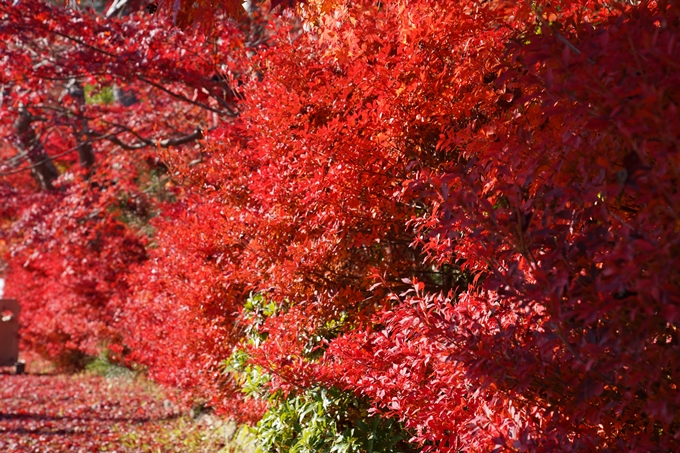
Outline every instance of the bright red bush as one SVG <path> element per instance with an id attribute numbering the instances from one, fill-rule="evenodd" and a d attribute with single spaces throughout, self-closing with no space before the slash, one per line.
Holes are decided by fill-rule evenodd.
<path id="1" fill-rule="evenodd" d="M 426 253 L 436 263 L 459 260 L 479 283 L 453 299 L 425 295 L 407 296 L 401 306 L 381 317 L 382 330 L 337 341 L 331 352 L 350 359 L 356 371 L 342 361 L 334 368 L 350 386 L 366 391 L 417 431 L 419 439 L 432 442 L 438 449 L 479 448 L 527 449 L 533 451 L 674 451 L 678 446 L 677 340 L 677 223 L 674 215 L 678 137 L 676 47 L 678 12 L 674 4 L 644 5 L 624 11 L 599 24 L 579 23 L 552 29 L 544 22 L 542 33 L 511 49 L 511 59 L 493 84 L 511 97 L 500 108 L 505 111 L 476 130 L 457 131 L 455 125 L 445 132 L 440 146 L 458 149 L 458 160 L 440 171 L 424 168 L 408 189 L 412 191 L 433 190 L 426 195 L 435 209 L 415 222 Z M 519 88 L 524 97 L 514 99 Z"/>
<path id="2" fill-rule="evenodd" d="M 675 55 L 676 9 L 667 3 L 605 9 L 575 1 L 544 9 L 533 27 L 524 27 L 534 11 L 474 5 L 387 4 L 377 10 L 367 3 L 339 9 L 313 32 L 262 53 L 263 81 L 245 87 L 237 129 L 226 128 L 212 151 L 210 166 L 190 171 L 211 188 L 204 198 L 223 220 L 202 261 L 230 286 L 243 292 L 198 302 L 205 309 L 235 313 L 247 292 L 256 291 L 282 305 L 281 312 L 260 327 L 268 339 L 250 351 L 254 361 L 271 371 L 271 390 L 293 391 L 314 382 L 346 386 L 374 398 L 378 407 L 401 419 L 416 432 L 415 439 L 439 451 L 510 449 L 541 451 L 663 451 L 677 447 L 676 335 L 674 173 L 676 143 Z M 419 296 L 386 297 L 406 290 L 400 279 L 418 277 Z M 328 341 L 332 343 L 319 364 L 308 357 Z M 201 230 L 202 217 L 186 231 Z M 396 303 L 374 318 L 371 313 Z M 401 247 L 415 240 L 416 248 Z"/>

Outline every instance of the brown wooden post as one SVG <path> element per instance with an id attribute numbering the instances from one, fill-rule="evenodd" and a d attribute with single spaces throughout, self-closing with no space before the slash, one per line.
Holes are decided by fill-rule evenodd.
<path id="1" fill-rule="evenodd" d="M 23 373 L 24 368 L 24 364 L 19 362 L 18 358 L 19 346 L 19 324 L 18 319 L 21 308 L 17 300 L 11 299 L 0 299 L 0 366 L 15 366 L 17 374 Z"/>

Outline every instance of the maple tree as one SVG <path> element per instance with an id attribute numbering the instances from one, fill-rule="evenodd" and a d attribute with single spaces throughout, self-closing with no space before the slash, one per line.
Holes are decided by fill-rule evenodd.
<path id="1" fill-rule="evenodd" d="M 200 158 L 201 149 L 198 141 L 220 116 L 233 116 L 233 94 L 221 72 L 228 72 L 228 62 L 218 60 L 216 51 L 222 43 L 203 35 L 189 35 L 167 27 L 163 21 L 143 12 L 117 19 L 33 1 L 20 6 L 2 4 L 2 103 L 3 165 L 1 170 L 4 199 L 2 217 L 12 222 L 4 229 L 9 259 L 10 290 L 20 291 L 26 319 L 22 340 L 54 357 L 63 357 L 63 362 L 78 361 L 82 353 L 95 354 L 103 341 L 121 344 L 115 325 L 129 289 L 126 280 L 133 266 L 145 261 L 148 236 L 144 229 L 157 204 L 176 197 L 176 191 L 166 186 L 169 170 L 160 160 L 157 149 L 178 147 L 190 161 Z M 225 23 L 220 30 L 228 34 L 233 24 Z"/>
<path id="2" fill-rule="evenodd" d="M 38 282 L 28 302 L 36 314 L 47 293 L 55 294 L 55 312 L 68 313 L 69 339 L 78 351 L 92 353 L 105 339 L 122 359 L 146 365 L 153 378 L 198 392 L 218 409 L 244 422 L 257 423 L 263 450 L 280 448 L 367 451 L 369 438 L 382 439 L 387 449 L 435 451 L 676 451 L 680 440 L 678 376 L 678 226 L 677 219 L 679 8 L 675 1 L 589 1 L 485 2 L 405 1 L 309 2 L 281 14 L 249 11 L 239 19 L 215 20 L 213 3 L 183 3 L 173 11 L 177 25 L 209 21 L 211 32 L 180 31 L 147 14 L 112 21 L 46 6 L 57 18 L 51 31 L 2 44 L 18 58 L 2 60 L 6 73 L 19 74 L 3 120 L 26 159 L 31 159 L 35 183 L 23 172 L 5 176 L 3 190 L 12 201 L 3 212 L 25 243 L 11 242 L 10 269 L 17 289 Z M 83 102 L 71 80 L 88 80 L 81 90 L 126 84 L 135 106 Z M 41 168 L 45 154 L 85 149 L 95 138 L 101 160 L 96 169 L 86 159 L 62 161 L 71 179 L 54 176 L 59 168 Z M 63 331 L 50 326 L 34 332 L 35 343 L 64 347 Z M 58 24 L 82 19 L 94 31 L 69 41 Z M 12 23 L 47 31 L 38 12 L 34 18 L 14 16 Z M 67 81 L 72 88 L 56 110 L 47 108 Z M 44 190 L 27 196 L 15 187 L 40 184 Z M 150 191 L 148 179 L 156 173 L 169 180 Z M 58 64 L 60 56 L 84 62 L 80 68 Z M 27 69 L 38 53 L 58 55 Z M 320 406 L 327 418 L 304 418 Z M 324 437 L 317 427 L 326 422 L 334 436 Z M 54 137 L 31 148 L 35 136 Z M 274 425 L 291 428 L 277 437 Z M 120 64 L 122 55 L 140 64 Z"/>

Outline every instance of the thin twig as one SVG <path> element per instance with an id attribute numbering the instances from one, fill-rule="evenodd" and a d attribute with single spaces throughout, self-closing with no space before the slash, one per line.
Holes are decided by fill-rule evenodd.
<path id="1" fill-rule="evenodd" d="M 175 98 L 213 112 L 222 115 L 235 116 L 238 114 L 229 108 L 228 107 L 227 111 L 216 109 L 207 105 L 203 103 L 192 100 L 184 96 L 174 92 L 165 87 L 142 76 L 138 75 L 137 78 L 142 81 L 166 93 Z"/>

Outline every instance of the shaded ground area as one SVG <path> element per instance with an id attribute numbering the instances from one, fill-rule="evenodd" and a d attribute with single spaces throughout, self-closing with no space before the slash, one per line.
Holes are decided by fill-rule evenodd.
<path id="1" fill-rule="evenodd" d="M 5 373 L 0 375 L 0 452 L 141 452 L 233 451 L 225 446 L 226 438 L 223 429 L 204 425 L 180 414 L 179 409 L 167 399 L 161 391 L 144 381 L 127 378 L 108 378 L 95 375 L 14 375 Z"/>

